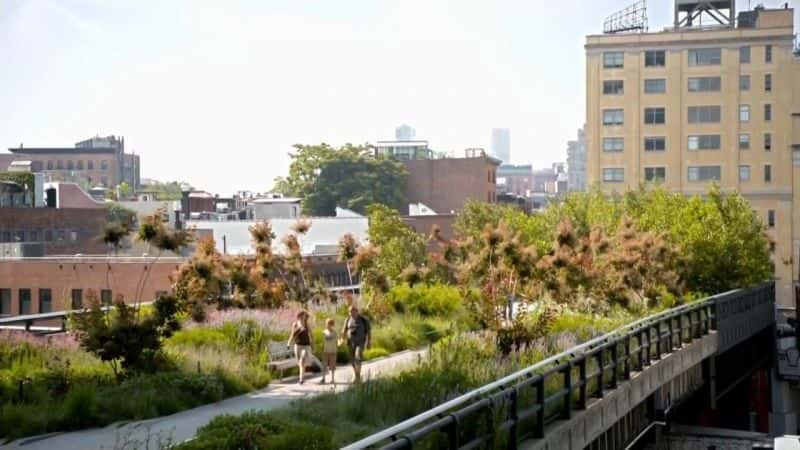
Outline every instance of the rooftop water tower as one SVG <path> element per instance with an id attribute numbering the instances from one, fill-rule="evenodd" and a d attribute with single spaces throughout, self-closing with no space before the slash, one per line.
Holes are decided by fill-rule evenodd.
<path id="1" fill-rule="evenodd" d="M 721 25 L 733 27 L 735 23 L 735 0 L 724 0 L 720 1 L 704 0 L 675 0 L 674 17 L 674 24 L 675 28 L 682 28 L 706 25 Z"/>

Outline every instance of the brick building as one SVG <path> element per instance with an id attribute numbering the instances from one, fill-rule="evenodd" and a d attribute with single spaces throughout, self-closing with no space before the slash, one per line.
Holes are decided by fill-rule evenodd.
<path id="1" fill-rule="evenodd" d="M 20 242 L 29 243 L 42 243 L 45 255 L 105 254 L 108 250 L 106 244 L 102 242 L 101 238 L 106 221 L 106 208 L 1 208 L 0 213 L 0 243 Z"/>
<path id="2" fill-rule="evenodd" d="M 104 302 L 109 302 L 121 295 L 127 301 L 132 301 L 136 296 L 137 284 L 143 283 L 141 299 L 145 302 L 153 301 L 159 292 L 171 292 L 171 282 L 169 278 L 183 260 L 179 258 L 162 258 L 154 262 L 154 258 L 75 257 L 0 259 L 0 316 L 41 313 L 79 308 L 86 305 L 90 289 Z M 146 271 L 150 273 L 145 282 Z"/>
<path id="3" fill-rule="evenodd" d="M 140 159 L 138 155 L 125 153 L 124 138 L 113 136 L 97 137 L 76 143 L 74 147 L 34 148 L 22 146 L 8 149 L 13 156 L 0 158 L 0 163 L 24 160 L 31 161 L 33 166 L 49 176 L 50 180 L 74 182 L 86 188 L 97 186 L 110 188 L 125 182 L 135 190 L 140 184 Z M 7 166 L 0 169 L 5 170 Z"/>
<path id="4" fill-rule="evenodd" d="M 460 210 L 468 200 L 474 200 L 496 203 L 496 172 L 500 161 L 486 155 L 483 151 L 468 153 L 465 158 L 417 159 L 404 161 L 409 173 L 407 192 L 407 199 L 409 203 L 422 203 L 431 208 L 439 214 L 447 214 Z"/>

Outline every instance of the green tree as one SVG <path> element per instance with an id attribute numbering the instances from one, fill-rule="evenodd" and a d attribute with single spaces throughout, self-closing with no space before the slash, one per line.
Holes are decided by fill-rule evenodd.
<path id="1" fill-rule="evenodd" d="M 295 152 L 290 155 L 292 160 L 287 178 L 277 178 L 273 191 L 302 198 L 304 212 L 310 215 L 329 216 L 334 214 L 337 206 L 348 208 L 363 214 L 371 203 L 382 203 L 400 210 L 405 204 L 405 190 L 407 182 L 407 171 L 401 162 L 385 157 L 375 157 L 368 146 L 355 146 L 348 144 L 338 149 L 325 144 L 318 145 L 295 145 Z"/>
<path id="2" fill-rule="evenodd" d="M 411 265 L 421 267 L 426 265 L 426 252 L 427 240 L 425 236 L 417 233 L 404 223 L 397 211 L 380 204 L 375 204 L 368 207 L 369 226 L 368 233 L 370 244 L 380 249 L 374 263 L 377 270 L 383 274 L 392 282 L 396 282 L 403 271 Z"/>
<path id="3" fill-rule="evenodd" d="M 117 187 L 117 192 L 119 199 L 125 199 L 129 198 L 132 193 L 132 189 L 130 185 L 126 182 L 121 182 Z"/>

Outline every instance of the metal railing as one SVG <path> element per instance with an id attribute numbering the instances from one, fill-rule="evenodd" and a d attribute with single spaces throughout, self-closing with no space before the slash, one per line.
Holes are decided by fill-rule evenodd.
<path id="1" fill-rule="evenodd" d="M 86 313 L 90 310 L 88 308 L 70 310 L 56 311 L 45 313 L 19 315 L 7 317 L 0 317 L 0 329 L 15 329 L 14 325 L 22 324 L 25 331 L 40 331 L 49 332 L 66 330 L 66 321 L 69 316 L 73 315 Z M 49 321 L 53 322 L 61 320 L 61 327 L 33 327 L 34 322 Z M 101 311 L 108 311 L 114 308 L 114 305 L 101 306 Z M 151 305 L 154 302 L 143 302 L 138 305 L 143 306 Z"/>
<path id="2" fill-rule="evenodd" d="M 770 282 L 754 288 L 731 291 L 677 307 L 632 323 L 543 360 L 536 364 L 469 392 L 398 424 L 344 447 L 348 450 L 368 448 L 393 449 L 409 449 L 426 444 L 435 448 L 466 449 L 487 447 L 498 440 L 514 450 L 522 439 L 544 437 L 545 427 L 552 422 L 570 419 L 573 411 L 585 409 L 590 398 L 602 398 L 607 390 L 614 390 L 620 381 L 628 380 L 633 372 L 641 371 L 666 354 L 717 329 L 717 306 L 738 298 L 746 300 L 774 292 L 774 284 Z"/>

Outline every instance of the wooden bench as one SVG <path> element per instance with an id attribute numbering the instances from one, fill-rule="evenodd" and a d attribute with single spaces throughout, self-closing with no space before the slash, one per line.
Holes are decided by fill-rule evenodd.
<path id="1" fill-rule="evenodd" d="M 268 353 L 270 360 L 268 364 L 269 368 L 276 370 L 280 373 L 280 377 L 283 378 L 283 374 L 286 369 L 298 366 L 293 350 L 283 342 L 269 341 L 267 347 Z"/>

